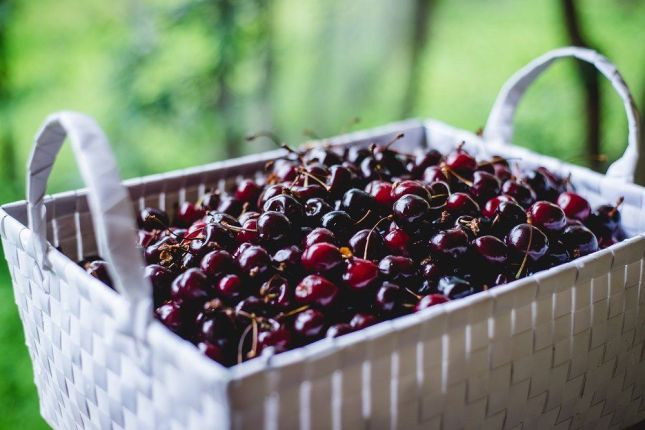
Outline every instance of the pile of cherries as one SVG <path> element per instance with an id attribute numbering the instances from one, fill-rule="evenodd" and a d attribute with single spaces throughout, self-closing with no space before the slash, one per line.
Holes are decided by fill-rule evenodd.
<path id="1" fill-rule="evenodd" d="M 625 238 L 618 208 L 622 201 L 592 209 L 567 180 L 544 168 L 524 170 L 500 156 L 478 161 L 460 146 L 445 156 L 433 149 L 411 154 L 392 149 L 399 136 L 387 144 L 340 149 L 325 145 L 302 151 L 288 149 L 286 157 L 268 163 L 263 181 L 242 180 L 232 192 L 209 192 L 196 203 L 186 202 L 178 206 L 174 219 L 158 208 L 145 208 L 139 215 L 139 245 L 147 263 L 146 274 L 153 287 L 156 317 L 172 331 L 195 344 L 203 353 L 227 367 L 269 352 L 283 352 L 326 337 L 336 337 L 376 323 L 500 285 L 607 247 Z M 92 258 L 81 263 L 89 273 L 110 285 L 106 262 Z"/>

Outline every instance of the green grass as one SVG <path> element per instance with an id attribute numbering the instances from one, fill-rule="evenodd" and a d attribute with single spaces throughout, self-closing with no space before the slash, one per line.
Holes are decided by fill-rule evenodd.
<path id="1" fill-rule="evenodd" d="M 24 193 L 22 173 L 34 133 L 48 113 L 61 109 L 77 109 L 95 116 L 110 137 L 125 178 L 195 165 L 221 158 L 221 113 L 206 110 L 210 91 L 192 82 L 195 74 L 203 73 L 216 58 L 217 40 L 212 39 L 212 29 L 197 19 L 175 27 L 166 13 L 183 0 L 145 0 L 133 2 L 18 0 L 9 27 L 12 101 L 3 109 L 10 122 L 2 125 L 10 131 L 16 143 L 18 179 L 9 180 L 0 192 L 1 202 L 21 199 Z M 363 120 L 359 127 L 367 127 L 401 119 L 401 98 L 407 77 L 407 42 L 410 20 L 410 2 L 394 0 L 339 2 L 276 0 L 274 4 L 275 34 L 274 82 L 270 107 L 274 129 L 288 141 L 297 142 L 307 126 L 322 135 L 336 134 L 350 118 L 359 115 Z M 556 0 L 547 2 L 459 0 L 439 2 L 432 25 L 430 41 L 422 58 L 424 71 L 413 116 L 437 118 L 474 131 L 482 125 L 501 85 L 519 67 L 551 48 L 566 45 Z M 580 163 L 583 157 L 580 91 L 572 62 L 563 62 L 545 74 L 527 94 L 516 117 L 516 141 L 537 150 Z M 31 367 L 5 263 L 0 265 L 0 429 L 46 427 L 39 414 Z M 645 91 L 645 3 L 633 0 L 587 0 L 579 2 L 587 33 L 618 66 L 637 97 Z M 266 119 L 254 104 L 261 76 L 254 53 L 247 53 L 232 84 L 239 97 L 239 127 L 252 132 L 265 127 Z M 611 160 L 620 156 L 626 141 L 626 126 L 621 104 L 603 82 L 605 128 L 602 146 Z M 136 56 L 132 36 L 146 27 L 133 21 L 129 4 L 140 3 L 158 35 L 156 52 L 130 74 L 123 65 Z M 81 186 L 70 149 L 64 148 L 53 171 L 50 190 L 54 192 Z M 162 99 L 167 91 L 177 111 L 171 115 L 156 116 L 136 104 Z M 242 147 L 246 153 L 267 149 L 265 141 Z"/>

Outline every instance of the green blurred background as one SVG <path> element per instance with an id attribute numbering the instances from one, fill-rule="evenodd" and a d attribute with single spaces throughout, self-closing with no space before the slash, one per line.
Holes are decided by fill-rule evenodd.
<path id="1" fill-rule="evenodd" d="M 271 129 L 284 139 L 297 145 L 307 127 L 323 137 L 343 131 L 353 116 L 361 118 L 359 129 L 409 117 L 433 117 L 473 131 L 482 126 L 499 87 L 515 70 L 548 49 L 573 43 L 589 44 L 617 63 L 642 110 L 645 100 L 645 0 L 565 0 L 531 1 L 509 0 L 361 0 L 345 1 L 229 0 L 0 0 L 0 202 L 7 202 L 24 198 L 24 167 L 34 134 L 48 113 L 62 109 L 75 109 L 95 116 L 110 137 L 125 178 L 180 168 L 270 148 L 265 141 L 245 142 L 246 133 Z M 626 143 L 626 123 L 620 102 L 606 82 L 597 80 L 573 61 L 556 65 L 530 90 L 518 113 L 516 142 L 579 164 L 593 163 L 601 169 L 619 156 Z M 47 427 L 39 415 L 32 373 L 5 263 L 0 266 L 0 429 Z M 69 149 L 63 150 L 49 184 L 52 192 L 81 186 Z M 600 142 L 601 151 L 594 150 L 594 142 Z"/>

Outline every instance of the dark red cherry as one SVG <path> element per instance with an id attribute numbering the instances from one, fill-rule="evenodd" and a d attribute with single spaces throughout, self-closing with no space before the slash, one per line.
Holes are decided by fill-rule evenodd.
<path id="1" fill-rule="evenodd" d="M 392 197 L 394 201 L 408 194 L 416 195 L 427 200 L 429 197 L 428 191 L 422 183 L 418 181 L 414 180 L 403 180 L 405 181 L 396 182 L 392 189 Z"/>
<path id="2" fill-rule="evenodd" d="M 189 202 L 183 202 L 179 207 L 176 217 L 176 222 L 178 226 L 185 227 L 189 227 L 191 224 L 200 219 L 205 215 L 205 211 L 203 209 L 196 207 L 193 203 Z"/>
<path id="3" fill-rule="evenodd" d="M 386 314 L 394 312 L 400 308 L 403 300 L 403 291 L 400 286 L 389 282 L 384 282 L 379 288 L 376 294 L 376 298 L 374 302 L 375 308 L 380 312 Z"/>
<path id="4" fill-rule="evenodd" d="M 448 182 L 448 179 L 443 170 L 440 166 L 431 166 L 426 168 L 422 176 L 423 181 L 427 183 L 431 183 L 439 181 L 444 182 Z"/>
<path id="5" fill-rule="evenodd" d="M 260 239 L 258 232 L 258 218 L 252 218 L 246 220 L 242 225 L 241 230 L 237 232 L 237 236 L 236 236 L 238 243 L 242 243 L 246 242 L 253 243 L 258 243 Z"/>
<path id="6" fill-rule="evenodd" d="M 471 283 L 461 277 L 453 276 L 444 276 L 439 281 L 437 288 L 440 294 L 442 294 L 452 300 L 465 297 L 473 294 L 479 291 L 471 284 Z"/>
<path id="7" fill-rule="evenodd" d="M 466 233 L 462 229 L 456 228 L 442 231 L 437 233 L 430 239 L 429 246 L 430 249 L 435 255 L 446 258 L 458 258 L 464 255 L 468 249 L 469 239 Z"/>
<path id="8" fill-rule="evenodd" d="M 501 182 L 511 179 L 512 175 L 512 173 L 508 167 L 509 166 L 507 166 L 503 164 L 493 164 L 494 174 Z"/>
<path id="9" fill-rule="evenodd" d="M 87 273 L 94 277 L 98 279 L 111 288 L 113 288 L 113 284 L 110 276 L 108 268 L 109 266 L 107 262 L 100 260 L 95 260 L 86 264 L 84 268 Z"/>
<path id="10" fill-rule="evenodd" d="M 342 262 L 341 254 L 338 247 L 329 243 L 321 242 L 323 243 L 317 243 L 305 249 L 301 258 L 302 265 L 306 271 L 322 273 L 330 271 L 339 266 Z"/>
<path id="11" fill-rule="evenodd" d="M 211 190 L 202 196 L 199 201 L 199 207 L 207 211 L 216 210 L 219 204 L 220 200 L 220 194 L 219 190 Z"/>
<path id="12" fill-rule="evenodd" d="M 372 325 L 378 322 L 376 317 L 371 314 L 359 312 L 354 315 L 351 319 L 349 323 L 350 327 L 354 330 L 360 330 Z"/>
<path id="13" fill-rule="evenodd" d="M 358 258 L 352 258 L 348 264 L 345 272 L 343 275 L 343 281 L 353 290 L 358 291 L 362 291 L 373 286 L 379 277 L 379 270 L 377 265 L 371 261 Z"/>
<path id="14" fill-rule="evenodd" d="M 354 234 L 349 241 L 349 245 L 354 255 L 367 258 L 371 260 L 380 258 L 383 254 L 384 242 L 382 235 L 375 229 L 363 229 Z M 367 254 L 364 252 L 367 246 Z"/>
<path id="15" fill-rule="evenodd" d="M 568 218 L 576 219 L 583 222 L 588 218 L 591 212 L 591 208 L 587 200 L 580 196 L 580 195 L 573 192 L 562 192 L 557 199 L 557 203 L 564 212 Z"/>
<path id="16" fill-rule="evenodd" d="M 414 312 L 418 312 L 429 307 L 444 303 L 450 300 L 449 298 L 442 294 L 434 293 L 421 297 L 414 307 Z"/>
<path id="17" fill-rule="evenodd" d="M 435 166 L 439 164 L 442 158 L 442 154 L 438 151 L 434 149 L 424 150 L 417 153 L 415 157 L 413 170 L 412 172 L 414 176 L 420 176 L 424 170 L 431 166 Z"/>
<path id="18" fill-rule="evenodd" d="M 257 316 L 266 314 L 267 309 L 267 305 L 262 298 L 254 296 L 250 296 L 237 303 L 235 307 L 235 312 L 239 319 L 248 323 L 248 319 L 245 314 L 249 315 L 253 315 Z"/>
<path id="19" fill-rule="evenodd" d="M 206 310 L 198 315 L 196 319 L 196 323 L 198 331 L 197 337 L 200 341 L 204 341 L 216 344 L 226 343 L 234 332 L 233 320 L 226 313 L 216 310 Z"/>
<path id="20" fill-rule="evenodd" d="M 199 342 L 197 345 L 198 350 L 205 355 L 211 359 L 216 361 L 224 365 L 230 365 L 228 355 L 224 347 L 218 344 L 207 342 Z"/>
<path id="21" fill-rule="evenodd" d="M 366 192 L 368 192 L 374 199 L 378 205 L 389 210 L 396 199 L 393 197 L 392 192 L 393 187 L 391 183 L 381 180 L 377 180 L 370 182 L 366 188 Z"/>
<path id="22" fill-rule="evenodd" d="M 341 200 L 340 209 L 346 212 L 355 220 L 361 220 L 370 210 L 374 210 L 375 206 L 375 200 L 371 195 L 362 190 L 354 188 L 345 192 Z"/>
<path id="23" fill-rule="evenodd" d="M 304 207 L 306 220 L 307 220 L 307 225 L 314 226 L 319 224 L 323 216 L 333 210 L 332 206 L 323 199 L 321 198 L 312 198 L 307 200 Z"/>
<path id="24" fill-rule="evenodd" d="M 340 165 L 334 165 L 330 168 L 330 172 L 327 178 L 326 182 L 329 192 L 329 194 L 335 198 L 342 196 L 344 192 L 351 188 L 354 181 L 354 174 L 347 167 Z"/>
<path id="25" fill-rule="evenodd" d="M 562 242 L 569 253 L 573 258 L 577 258 L 589 254 L 598 250 L 599 248 L 598 240 L 592 231 L 583 226 L 577 226 L 573 225 L 566 228 L 563 233 L 561 238 Z"/>
<path id="26" fill-rule="evenodd" d="M 145 267 L 145 276 L 152 285 L 154 302 L 157 306 L 170 298 L 170 290 L 171 284 L 176 275 L 169 269 L 163 266 L 156 264 L 152 264 Z"/>
<path id="27" fill-rule="evenodd" d="M 451 153 L 446 157 L 445 164 L 449 168 L 453 171 L 461 175 L 471 175 L 477 168 L 477 162 L 474 157 L 473 157 L 466 152 L 462 150 L 458 150 Z"/>
<path id="28" fill-rule="evenodd" d="M 174 332 L 181 332 L 184 323 L 180 307 L 177 303 L 171 301 L 167 301 L 164 303 L 155 310 L 155 314 L 158 319 L 167 327 Z"/>
<path id="29" fill-rule="evenodd" d="M 268 200 L 263 206 L 263 212 L 274 211 L 284 214 L 291 223 L 297 225 L 301 224 L 305 217 L 305 211 L 303 205 L 298 202 L 294 197 L 284 194 L 277 195 Z"/>
<path id="30" fill-rule="evenodd" d="M 259 276 L 269 271 L 271 264 L 271 258 L 265 249 L 259 246 L 252 245 L 243 250 L 237 258 L 237 263 L 243 273 L 252 278 Z"/>
<path id="31" fill-rule="evenodd" d="M 393 215 L 398 222 L 409 225 L 422 220 L 428 215 L 430 209 L 430 205 L 424 198 L 410 194 L 411 195 L 406 195 L 398 199 L 393 206 Z"/>
<path id="32" fill-rule="evenodd" d="M 393 254 L 398 255 L 409 256 L 409 249 L 411 241 L 410 237 L 403 229 L 395 228 L 387 233 L 384 239 L 385 244 L 389 252 Z"/>
<path id="33" fill-rule="evenodd" d="M 476 216 L 479 214 L 480 209 L 478 204 L 467 194 L 459 192 L 455 192 L 449 196 L 445 206 L 445 210 L 452 215 L 455 216 L 465 215 Z"/>
<path id="34" fill-rule="evenodd" d="M 275 321 L 268 323 L 268 327 L 262 329 L 258 332 L 257 345 L 257 353 L 260 354 L 265 350 L 272 348 L 274 353 L 279 353 L 288 350 L 291 344 L 292 340 L 291 332 L 287 328 L 286 326 L 280 324 Z"/>
<path id="35" fill-rule="evenodd" d="M 476 253 L 481 259 L 484 264 L 504 265 L 508 261 L 508 250 L 506 244 L 496 237 L 487 235 L 488 236 L 481 236 L 475 239 L 472 243 L 472 247 Z"/>
<path id="36" fill-rule="evenodd" d="M 294 333 L 298 336 L 306 340 L 319 337 L 323 332 L 326 326 L 326 319 L 323 313 L 315 309 L 307 309 L 297 315 L 294 321 L 293 326 Z"/>
<path id="37" fill-rule="evenodd" d="M 534 191 L 528 184 L 509 179 L 503 183 L 502 188 L 502 193 L 509 196 L 513 197 L 522 207 L 527 208 L 531 205 L 536 201 L 537 197 Z"/>
<path id="38" fill-rule="evenodd" d="M 229 299 L 235 299 L 240 297 L 243 291 L 243 286 L 241 278 L 235 274 L 228 274 L 219 279 L 215 285 L 215 289 L 218 295 L 224 298 Z"/>
<path id="39" fill-rule="evenodd" d="M 233 258 L 226 250 L 215 250 L 206 254 L 202 259 L 200 265 L 201 270 L 209 277 L 214 277 L 231 271 L 234 266 Z"/>
<path id="40" fill-rule="evenodd" d="M 285 242 L 290 237 L 293 232 L 293 228 L 291 223 L 287 217 L 282 213 L 270 211 L 266 211 L 257 219 L 257 229 L 260 241 L 265 244 L 269 244 L 274 247 Z"/>
<path id="41" fill-rule="evenodd" d="M 329 327 L 326 333 L 326 338 L 335 338 L 351 332 L 353 331 L 352 327 L 347 323 L 339 323 L 333 325 Z"/>
<path id="42" fill-rule="evenodd" d="M 138 221 L 139 227 L 145 230 L 150 231 L 157 229 L 166 229 L 169 225 L 169 218 L 166 212 L 160 209 L 147 207 L 140 212 Z"/>
<path id="43" fill-rule="evenodd" d="M 276 196 L 284 194 L 287 190 L 286 186 L 279 184 L 275 184 L 267 187 L 264 190 L 260 195 L 257 202 L 257 208 L 263 208 L 267 201 Z"/>
<path id="44" fill-rule="evenodd" d="M 309 247 L 313 245 L 313 244 L 325 242 L 329 243 L 336 244 L 336 238 L 334 234 L 329 230 L 325 228 L 318 227 L 311 231 L 305 238 L 304 243 L 304 248 Z"/>
<path id="45" fill-rule="evenodd" d="M 344 241 L 348 239 L 354 227 L 354 221 L 345 211 L 333 211 L 324 215 L 321 220 L 321 226 L 333 232 L 336 237 L 341 241 Z"/>
<path id="46" fill-rule="evenodd" d="M 177 277 L 173 282 L 171 286 L 171 295 L 173 300 L 178 303 L 187 302 L 193 302 L 206 299 L 208 295 L 207 288 L 207 276 L 200 270 L 195 268 L 191 268 Z"/>
<path id="47" fill-rule="evenodd" d="M 502 202 L 510 202 L 517 203 L 514 198 L 505 195 L 501 195 L 492 198 L 487 201 L 484 206 L 481 212 L 483 216 L 487 217 L 492 219 L 495 215 L 498 207 Z"/>
<path id="48" fill-rule="evenodd" d="M 267 304 L 281 311 L 287 310 L 287 309 L 292 307 L 294 303 L 293 290 L 288 281 L 284 277 L 277 275 L 273 275 L 269 280 L 264 283 L 260 289 L 260 295 Z"/>
<path id="49" fill-rule="evenodd" d="M 515 203 L 511 202 L 500 202 L 491 221 L 491 229 L 493 233 L 499 237 L 503 237 L 515 226 L 526 222 L 527 220 L 526 213 L 522 207 Z"/>
<path id="50" fill-rule="evenodd" d="M 273 254 L 272 259 L 274 263 L 278 266 L 278 270 L 285 272 L 290 275 L 294 275 L 300 272 L 302 251 L 296 244 L 280 249 Z"/>
<path id="51" fill-rule="evenodd" d="M 547 237 L 539 228 L 529 224 L 520 224 L 513 228 L 506 237 L 505 242 L 509 249 L 510 253 L 520 260 L 526 257 L 530 261 L 535 262 L 547 253 L 549 244 Z"/>
<path id="52" fill-rule="evenodd" d="M 312 305 L 322 308 L 327 307 L 334 303 L 339 291 L 338 287 L 333 283 L 327 279 L 319 275 L 308 275 L 299 283 L 295 289 L 295 298 L 297 302 L 301 304 Z"/>
<path id="53" fill-rule="evenodd" d="M 405 281 L 413 277 L 417 274 L 415 262 L 410 258 L 402 256 L 388 255 L 379 261 L 379 269 L 383 276 L 392 281 L 405 285 Z"/>
<path id="54" fill-rule="evenodd" d="M 473 178 L 472 185 L 469 190 L 470 194 L 474 197 L 475 200 L 481 204 L 498 195 L 500 191 L 500 183 L 499 179 L 490 173 L 480 170 L 479 170 L 474 173 Z"/>
<path id="55" fill-rule="evenodd" d="M 561 232 L 565 228 L 566 224 L 566 219 L 565 214 L 559 206 L 547 201 L 538 201 L 531 206 L 528 211 L 530 222 L 548 234 Z"/>
<path id="56" fill-rule="evenodd" d="M 251 203 L 255 204 L 262 190 L 260 186 L 254 181 L 250 179 L 243 179 L 238 185 L 234 194 L 235 198 L 244 203 Z"/>
<path id="57" fill-rule="evenodd" d="M 158 233 L 149 231 L 143 230 L 139 230 L 137 234 L 137 242 L 140 247 L 145 249 L 147 247 L 152 244 L 156 239 L 157 241 L 157 234 Z"/>

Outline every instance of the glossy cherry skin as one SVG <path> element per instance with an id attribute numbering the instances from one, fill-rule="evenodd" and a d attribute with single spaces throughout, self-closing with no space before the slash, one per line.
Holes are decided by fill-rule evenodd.
<path id="1" fill-rule="evenodd" d="M 377 291 L 374 303 L 375 308 L 380 312 L 384 314 L 389 314 L 396 311 L 401 307 L 403 300 L 403 290 L 399 285 L 389 282 L 384 282 Z"/>
<path id="2" fill-rule="evenodd" d="M 207 284 L 208 286 L 207 277 L 202 270 L 191 268 L 177 277 L 173 282 L 171 286 L 171 294 L 172 298 L 176 303 L 193 302 L 206 299 L 208 296 Z"/>
<path id="3" fill-rule="evenodd" d="M 476 238 L 472 243 L 472 248 L 476 254 L 485 264 L 502 265 L 508 262 L 508 249 L 505 243 L 496 237 L 488 235 Z"/>
<path id="4" fill-rule="evenodd" d="M 386 234 L 384 239 L 385 245 L 390 253 L 397 255 L 408 256 L 409 254 L 409 249 L 411 241 L 410 237 L 404 230 L 399 228 L 394 228 L 396 229 L 391 230 Z"/>
<path id="5" fill-rule="evenodd" d="M 474 157 L 473 157 L 464 151 L 459 150 L 449 154 L 446 159 L 445 163 L 447 167 L 461 175 L 471 175 L 477 168 L 477 162 Z"/>
<path id="6" fill-rule="evenodd" d="M 374 210 L 376 202 L 372 196 L 364 191 L 356 188 L 349 190 L 343 195 L 340 206 L 340 210 L 342 210 L 349 214 L 353 219 L 357 221 L 363 218 L 369 210 Z"/>
<path id="7" fill-rule="evenodd" d="M 468 194 L 457 192 L 450 195 L 446 203 L 445 210 L 452 215 L 455 216 L 465 215 L 476 216 L 479 214 L 480 210 L 479 206 Z"/>
<path id="8" fill-rule="evenodd" d="M 327 229 L 321 227 L 317 227 L 310 232 L 305 238 L 303 244 L 305 248 L 313 245 L 313 244 L 325 242 L 327 243 L 336 244 L 337 242 L 334 233 Z"/>
<path id="9" fill-rule="evenodd" d="M 514 198 L 505 195 L 501 195 L 492 198 L 487 201 L 482 209 L 481 214 L 486 217 L 492 219 L 496 214 L 497 209 L 502 202 L 510 202 L 517 203 Z"/>
<path id="10" fill-rule="evenodd" d="M 440 294 L 442 294 L 452 300 L 465 297 L 472 294 L 476 293 L 477 289 L 470 283 L 464 279 L 456 276 L 444 276 L 439 281 L 437 288 Z"/>
<path id="11" fill-rule="evenodd" d="M 378 180 L 374 181 L 370 182 L 366 188 L 366 192 L 368 192 L 374 199 L 378 205 L 384 208 L 390 209 L 392 205 L 396 199 L 392 193 L 393 189 L 393 185 L 389 182 Z"/>
<path id="12" fill-rule="evenodd" d="M 323 313 L 315 309 L 307 309 L 297 315 L 293 323 L 293 329 L 295 334 L 301 338 L 308 340 L 319 337 L 323 332 L 326 326 L 326 319 Z"/>
<path id="13" fill-rule="evenodd" d="M 422 220 L 427 217 L 430 210 L 430 206 L 426 199 L 423 198 L 416 195 L 409 194 L 400 198 L 394 203 L 392 211 L 397 222 L 409 225 Z"/>
<path id="14" fill-rule="evenodd" d="M 448 179 L 442 168 L 439 166 L 431 166 L 426 168 L 422 176 L 424 182 L 428 183 L 432 183 L 438 181 L 444 182 L 448 182 Z"/>
<path id="15" fill-rule="evenodd" d="M 379 277 L 379 267 L 371 261 L 358 258 L 351 258 L 343 275 L 343 280 L 347 285 L 350 288 L 355 291 L 363 291 L 373 286 Z"/>
<path id="16" fill-rule="evenodd" d="M 257 221 L 257 230 L 259 239 L 262 243 L 269 244 L 274 247 L 287 241 L 291 236 L 293 227 L 290 221 L 283 213 L 270 211 L 262 213 Z"/>
<path id="17" fill-rule="evenodd" d="M 589 254 L 598 250 L 599 248 L 598 240 L 592 231 L 583 226 L 572 225 L 566 228 L 563 233 L 561 240 L 565 247 L 573 258 L 575 258 Z"/>
<path id="18" fill-rule="evenodd" d="M 107 262 L 100 260 L 95 260 L 86 264 L 84 268 L 87 273 L 94 277 L 98 279 L 111 288 L 113 288 L 113 284 L 110 276 L 108 268 L 109 266 Z"/>
<path id="19" fill-rule="evenodd" d="M 295 225 L 300 225 L 305 218 L 305 211 L 303 205 L 290 195 L 282 194 L 281 195 L 277 195 L 266 201 L 262 208 L 264 212 L 272 211 L 279 212 L 285 215 L 290 222 Z"/>
<path id="20" fill-rule="evenodd" d="M 271 258 L 265 249 L 259 246 L 252 245 L 248 247 L 237 256 L 236 260 L 239 267 L 243 273 L 252 278 L 259 276 L 267 272 L 271 265 Z"/>
<path id="21" fill-rule="evenodd" d="M 462 229 L 456 228 L 442 231 L 437 233 L 430 239 L 429 246 L 430 250 L 436 255 L 445 258 L 458 258 L 462 256 L 468 251 L 469 239 L 466 233 Z"/>
<path id="22" fill-rule="evenodd" d="M 254 181 L 249 179 L 245 179 L 239 182 L 234 195 L 236 199 L 237 199 L 245 203 L 251 203 L 255 204 L 261 192 L 261 187 Z"/>
<path id="23" fill-rule="evenodd" d="M 546 254 L 549 246 L 549 242 L 546 235 L 538 228 L 529 224 L 520 224 L 511 230 L 506 237 L 505 242 L 509 249 L 509 252 L 517 258 L 522 259 L 526 256 L 528 260 L 534 262 L 538 260 Z"/>
<path id="24" fill-rule="evenodd" d="M 518 203 L 526 209 L 536 201 L 537 197 L 534 191 L 528 184 L 516 181 L 511 179 L 504 182 L 501 190 L 503 194 L 513 197 Z"/>
<path id="25" fill-rule="evenodd" d="M 323 199 L 316 197 L 307 200 L 304 207 L 305 214 L 307 225 L 315 226 L 319 224 L 323 216 L 333 210 L 332 206 Z"/>
<path id="26" fill-rule="evenodd" d="M 500 180 L 492 174 L 481 170 L 474 172 L 472 184 L 469 190 L 470 194 L 474 197 L 475 200 L 481 204 L 498 195 L 500 191 Z"/>
<path id="27" fill-rule="evenodd" d="M 591 208 L 587 200 L 580 196 L 580 195 L 573 192 L 562 192 L 557 199 L 557 203 L 564 212 L 568 218 L 576 219 L 583 222 L 588 218 L 591 212 Z"/>
<path id="28" fill-rule="evenodd" d="M 170 298 L 170 290 L 171 284 L 176 275 L 169 269 L 163 266 L 156 264 L 146 266 L 144 275 L 150 282 L 152 286 L 154 303 L 158 306 L 163 302 Z"/>
<path id="29" fill-rule="evenodd" d="M 274 275 L 262 285 L 260 289 L 260 296 L 268 305 L 280 311 L 284 311 L 294 306 L 294 301 L 293 288 L 289 285 L 289 281 L 285 278 L 279 275 Z"/>
<path id="30" fill-rule="evenodd" d="M 333 232 L 336 237 L 341 241 L 347 240 L 349 237 L 354 227 L 354 221 L 345 211 L 333 211 L 324 215 L 321 220 L 321 226 Z"/>
<path id="31" fill-rule="evenodd" d="M 512 202 L 501 202 L 497 208 L 491 222 L 491 229 L 494 234 L 500 237 L 504 237 L 513 227 L 526 222 L 527 220 L 526 214 L 523 208 L 517 204 Z"/>
<path id="32" fill-rule="evenodd" d="M 216 361 L 226 366 L 231 364 L 227 352 L 224 347 L 217 344 L 206 342 L 199 342 L 197 345 L 198 350 L 205 355 L 211 359 Z"/>
<path id="33" fill-rule="evenodd" d="M 201 270 L 209 277 L 214 277 L 231 271 L 234 267 L 234 262 L 232 256 L 226 250 L 215 250 L 206 254 L 202 259 L 200 265 Z"/>
<path id="34" fill-rule="evenodd" d="M 160 209 L 147 207 L 140 212 L 138 221 L 139 227 L 145 230 L 150 231 L 157 229 L 163 229 L 169 226 L 169 218 L 166 212 Z"/>
<path id="35" fill-rule="evenodd" d="M 336 198 L 341 196 L 351 187 L 355 180 L 352 171 L 345 166 L 341 165 L 334 165 L 330 168 L 330 172 L 326 181 L 329 192 L 330 195 Z"/>
<path id="36" fill-rule="evenodd" d="M 349 323 L 350 327 L 354 330 L 360 330 L 372 325 L 378 322 L 375 316 L 367 313 L 359 312 L 354 315 L 351 319 Z"/>
<path id="37" fill-rule="evenodd" d="M 258 230 L 258 218 L 253 218 L 251 219 L 247 219 L 242 225 L 242 229 L 236 233 L 236 238 L 238 243 L 242 243 L 247 242 L 257 244 L 260 240 Z"/>
<path id="38" fill-rule="evenodd" d="M 274 322 L 267 328 L 263 328 L 258 332 L 257 347 L 257 353 L 260 354 L 265 350 L 272 348 L 274 353 L 280 353 L 289 349 L 292 342 L 292 336 L 290 330 L 285 326 Z"/>
<path id="39" fill-rule="evenodd" d="M 404 196 L 408 194 L 416 195 L 427 200 L 429 197 L 429 193 L 424 184 L 419 181 L 413 180 L 403 180 L 405 181 L 396 182 L 392 189 L 392 197 L 395 201 Z"/>
<path id="40" fill-rule="evenodd" d="M 444 303 L 450 300 L 447 296 L 438 293 L 434 293 L 421 297 L 414 307 L 414 312 L 420 311 L 436 305 Z"/>
<path id="41" fill-rule="evenodd" d="M 187 227 L 196 221 L 200 219 L 205 215 L 205 211 L 203 209 L 196 207 L 193 203 L 189 202 L 183 202 L 179 207 L 176 217 L 176 224 L 182 227 Z"/>
<path id="42" fill-rule="evenodd" d="M 329 327 L 326 333 L 326 338 L 335 338 L 354 331 L 352 327 L 347 323 L 339 323 L 333 325 Z"/>
<path id="43" fill-rule="evenodd" d="M 377 230 L 367 229 L 363 229 L 354 234 L 349 241 L 349 245 L 354 255 L 367 258 L 368 259 L 378 259 L 383 255 L 384 241 L 383 237 Z M 367 246 L 367 254 L 364 253 Z"/>
<path id="44" fill-rule="evenodd" d="M 295 293 L 295 299 L 299 304 L 308 305 L 313 305 L 320 308 L 325 308 L 333 304 L 337 297 L 339 292 L 338 288 L 334 283 L 319 275 L 308 275 L 296 286 Z"/>
<path id="45" fill-rule="evenodd" d="M 402 283 L 400 284 L 405 286 L 405 282 L 417 274 L 417 270 L 415 262 L 411 258 L 400 256 L 389 255 L 381 259 L 378 266 L 381 273 L 384 277 L 394 282 Z"/>
<path id="46" fill-rule="evenodd" d="M 338 247 L 329 243 L 322 242 L 314 244 L 304 250 L 301 259 L 302 265 L 306 271 L 311 272 L 324 273 L 332 270 L 339 266 L 342 262 L 341 254 Z"/>
<path id="47" fill-rule="evenodd" d="M 241 279 L 238 275 L 234 274 L 227 274 L 218 280 L 215 285 L 215 289 L 218 296 L 228 299 L 237 299 L 242 295 L 243 291 L 243 284 Z"/>
<path id="48" fill-rule="evenodd" d="M 182 315 L 180 306 L 176 303 L 172 301 L 167 301 L 164 303 L 155 310 L 155 316 L 167 327 L 174 332 L 179 332 L 182 330 L 184 323 Z"/>
<path id="49" fill-rule="evenodd" d="M 564 211 L 559 206 L 547 201 L 538 201 L 529 208 L 528 212 L 531 223 L 539 228 L 544 232 L 548 234 L 560 233 L 566 226 L 566 219 Z"/>

